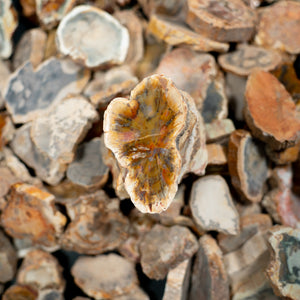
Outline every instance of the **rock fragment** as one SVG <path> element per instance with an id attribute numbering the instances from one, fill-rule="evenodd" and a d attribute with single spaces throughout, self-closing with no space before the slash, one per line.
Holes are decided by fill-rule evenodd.
<path id="1" fill-rule="evenodd" d="M 5 90 L 8 79 L 11 73 L 9 65 L 7 62 L 0 59 L 0 108 L 2 109 L 4 106 L 5 105 L 3 97 L 4 90 Z"/>
<path id="2" fill-rule="evenodd" d="M 6 145 L 13 139 L 15 132 L 15 128 L 11 120 L 11 119 L 7 113 L 8 112 L 1 112 L 0 115 L 0 149 L 1 149 Z"/>
<path id="3" fill-rule="evenodd" d="M 98 114 L 92 105 L 82 96 L 73 96 L 65 99 L 46 113 L 40 116 L 32 122 L 31 131 L 31 137 L 34 144 L 41 152 L 46 154 L 51 160 L 57 161 L 61 164 L 66 164 L 72 162 L 74 158 L 75 147 L 85 136 L 87 132 L 91 127 L 91 124 L 98 119 Z"/>
<path id="4" fill-rule="evenodd" d="M 105 184 L 108 179 L 109 172 L 109 168 L 105 164 L 102 157 L 101 148 L 104 147 L 104 143 L 103 139 L 98 138 L 94 138 L 94 139 L 79 146 L 76 151 L 74 160 L 68 167 L 66 174 L 68 179 L 74 183 L 89 189 L 97 188 L 101 187 Z"/>
<path id="5" fill-rule="evenodd" d="M 207 123 L 205 124 L 206 134 L 206 139 L 208 143 L 215 142 L 221 142 L 225 140 L 227 140 L 230 135 L 235 129 L 235 127 L 231 119 L 223 119 L 219 120 L 216 120 L 211 123 Z"/>
<path id="6" fill-rule="evenodd" d="M 218 42 L 209 38 L 196 33 L 188 28 L 185 24 L 181 24 L 175 19 L 169 17 L 156 15 L 152 15 L 150 21 L 148 25 L 148 30 L 155 36 L 160 39 L 164 41 L 168 44 L 172 46 L 178 46 L 182 45 L 187 46 L 194 50 L 199 51 L 207 52 L 212 51 L 223 52 L 227 52 L 229 48 L 229 44 Z"/>
<path id="7" fill-rule="evenodd" d="M 188 10 L 186 21 L 195 31 L 205 36 L 221 42 L 244 42 L 250 40 L 254 32 L 256 23 L 256 13 L 248 7 L 240 0 L 223 0 L 219 1 L 211 0 L 187 0 Z"/>
<path id="8" fill-rule="evenodd" d="M 215 240 L 209 235 L 205 235 L 200 238 L 199 242 L 200 246 L 194 263 L 192 276 L 190 296 L 190 300 L 207 300 L 205 299 L 223 300 L 230 299 L 229 284 L 223 260 L 222 252 Z"/>
<path id="9" fill-rule="evenodd" d="M 208 168 L 211 167 L 216 167 L 220 166 L 221 167 L 226 165 L 227 163 L 227 149 L 226 147 L 216 143 L 212 143 L 207 145 L 208 159 Z"/>
<path id="10" fill-rule="evenodd" d="M 190 198 L 190 206 L 193 218 L 198 226 L 203 230 L 216 230 L 216 231 L 234 235 L 239 232 L 239 217 L 231 197 L 226 181 L 220 175 L 210 175 L 199 179 L 194 182 L 193 185 Z"/>
<path id="11" fill-rule="evenodd" d="M 120 202 L 117 198 L 111 199 L 101 190 L 91 194 L 85 195 L 78 198 L 78 200 L 72 202 L 67 206 L 67 210 L 70 217 L 71 221 L 61 238 L 60 241 L 61 246 L 65 249 L 85 254 L 99 254 L 109 250 L 113 250 L 120 246 L 126 239 L 128 237 L 129 225 L 128 219 L 122 215 L 119 209 Z"/>
<path id="12" fill-rule="evenodd" d="M 179 265 L 180 263 L 189 258 L 198 250 L 198 244 L 196 238 L 187 228 L 180 226 L 165 227 L 160 225 L 155 225 L 150 232 L 146 234 L 140 245 L 141 259 L 142 270 L 149 278 L 156 279 L 164 279 L 169 270 Z"/>
<path id="13" fill-rule="evenodd" d="M 119 255 L 113 254 L 106 255 L 101 255 L 93 257 L 82 256 L 76 261 L 71 270 L 71 272 L 74 278 L 75 282 L 87 295 L 96 299 L 104 299 L 115 298 L 122 295 L 127 294 L 137 286 L 138 281 L 134 265 Z"/>
<path id="14" fill-rule="evenodd" d="M 53 289 L 48 289 L 39 292 L 39 296 L 37 300 L 63 300 L 65 299 L 63 295 L 60 291 Z"/>
<path id="15" fill-rule="evenodd" d="M 55 246 L 57 243 L 57 237 L 62 233 L 63 227 L 66 223 L 66 217 L 54 208 L 54 196 L 35 187 L 24 183 L 16 183 L 11 188 L 11 192 L 8 198 L 7 204 L 1 215 L 1 222 L 6 232 L 13 237 L 18 238 L 28 238 L 35 244 L 48 247 Z"/>
<path id="16" fill-rule="evenodd" d="M 34 28 L 24 33 L 16 48 L 14 52 L 12 65 L 14 70 L 20 67 L 25 61 L 29 60 L 31 63 L 34 69 L 41 63 L 44 57 L 45 50 L 46 44 L 47 36 L 46 32 L 39 28 Z"/>
<path id="17" fill-rule="evenodd" d="M 167 279 L 164 293 L 163 298 L 163 300 L 173 299 L 174 300 L 182 300 L 187 299 L 188 295 L 189 282 L 191 270 L 191 259 L 187 259 L 181 263 L 176 267 L 170 270 L 167 276 Z"/>
<path id="18" fill-rule="evenodd" d="M 300 277 L 299 271 L 300 265 L 300 261 L 299 257 L 300 253 L 300 230 L 281 226 L 275 226 L 270 231 L 270 235 L 268 240 L 271 247 L 271 261 L 266 271 L 275 292 L 278 296 L 290 299 L 298 299 L 300 294 L 300 287 L 299 283 Z"/>
<path id="19" fill-rule="evenodd" d="M 14 248 L 11 244 L 8 238 L 7 238 L 2 230 L 0 230 L 0 271 L 1 269 L 0 276 L 0 283 L 5 283 L 13 279 L 16 271 L 17 263 L 17 254 Z"/>
<path id="20" fill-rule="evenodd" d="M 58 48 L 61 54 L 68 55 L 74 60 L 79 62 L 89 68 L 94 68 L 106 64 L 120 64 L 125 61 L 129 45 L 129 35 L 127 29 L 120 24 L 116 19 L 106 12 L 92 6 L 86 5 L 81 5 L 74 8 L 70 13 L 66 15 L 60 23 L 56 35 L 56 40 Z"/>
<path id="21" fill-rule="evenodd" d="M 297 161 L 299 155 L 300 149 L 300 142 L 296 142 L 298 143 L 293 146 L 285 149 L 277 151 L 272 149 L 272 148 L 267 145 L 266 148 L 266 153 L 270 159 L 278 165 L 284 165 Z"/>
<path id="22" fill-rule="evenodd" d="M 280 1 L 262 9 L 257 33 L 255 37 L 255 42 L 259 45 L 266 47 L 270 47 L 291 53 L 296 54 L 300 52 L 300 42 L 298 38 L 294 38 L 298 36 L 300 29 L 300 4 L 296 1 Z"/>
<path id="23" fill-rule="evenodd" d="M 36 249 L 38 250 L 33 250 L 27 253 L 18 271 L 17 278 L 17 283 L 22 285 L 26 285 L 31 287 L 39 291 L 51 289 L 63 292 L 65 287 L 65 282 L 63 278 L 62 272 L 62 268 L 55 257 L 48 253 L 42 250 Z"/>
<path id="24" fill-rule="evenodd" d="M 10 189 L 11 186 L 16 183 L 20 181 L 19 180 L 11 171 L 8 167 L 2 166 L 4 167 L 0 167 L 0 198 L 1 198 L 5 197 L 8 193 Z M 3 205 L 0 205 L 0 211 L 2 207 L 3 209 Z M 4 201 L 3 201 L 4 203 L 6 202 Z"/>
<path id="25" fill-rule="evenodd" d="M 250 75 L 255 68 L 259 68 L 265 71 L 269 71 L 273 70 L 278 67 L 282 60 L 281 55 L 277 52 L 273 51 L 259 47 L 254 46 L 245 44 L 241 44 L 236 51 L 225 54 L 219 56 L 218 61 L 222 68 L 227 71 L 242 76 L 246 76 Z"/>
<path id="26" fill-rule="evenodd" d="M 34 120 L 38 116 L 58 103 L 69 94 L 76 94 L 81 92 L 89 79 L 90 73 L 88 70 L 83 70 L 80 66 L 76 65 L 70 60 L 62 60 L 55 58 L 51 58 L 41 64 L 35 71 L 30 62 L 25 63 L 11 75 L 4 96 L 7 109 L 12 116 L 14 123 L 22 123 Z"/>
<path id="27" fill-rule="evenodd" d="M 250 133 L 244 130 L 236 130 L 231 134 L 228 147 L 228 166 L 231 177 L 232 184 L 244 199 L 253 202 L 261 202 L 263 195 L 265 182 L 268 176 L 268 167 L 262 146 L 251 137 Z"/>
<path id="28" fill-rule="evenodd" d="M 247 82 L 245 95 L 246 101 L 245 115 L 246 121 L 254 136 L 269 144 L 272 149 L 277 150 L 284 149 L 294 145 L 300 139 L 300 119 L 297 118 L 296 113 L 296 107 L 290 95 L 283 86 L 274 76 L 267 72 L 260 70 L 255 70 L 249 77 Z"/>
<path id="29" fill-rule="evenodd" d="M 10 286 L 4 293 L 2 299 L 3 300 L 36 300 L 38 296 L 38 292 L 28 286 L 18 285 L 15 284 L 15 285 Z"/>
<path id="30" fill-rule="evenodd" d="M 129 292 L 129 293 L 119 296 L 115 297 L 114 300 L 150 300 L 149 296 L 140 288 L 136 287 Z"/>

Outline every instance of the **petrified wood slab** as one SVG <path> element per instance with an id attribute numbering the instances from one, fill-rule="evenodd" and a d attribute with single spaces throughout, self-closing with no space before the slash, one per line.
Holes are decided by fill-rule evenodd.
<path id="1" fill-rule="evenodd" d="M 205 235 L 200 238 L 199 242 L 200 246 L 194 263 L 191 283 L 190 300 L 205 300 L 209 299 L 214 300 L 230 300 L 229 284 L 223 260 L 222 252 L 215 240 L 209 235 Z"/>
<path id="2" fill-rule="evenodd" d="M 300 230 L 287 227 L 275 226 L 270 231 L 269 243 L 271 247 L 271 261 L 266 271 L 275 292 L 278 296 L 288 299 L 298 299 L 300 294 L 300 276 L 299 272 L 300 266 Z"/>
<path id="3" fill-rule="evenodd" d="M 248 7 L 240 0 L 218 0 L 220 1 L 212 0 L 188 0 L 188 11 L 186 21 L 195 31 L 209 38 L 222 42 L 231 42 L 248 41 L 252 36 L 255 30 L 256 18 L 255 12 Z"/>
<path id="4" fill-rule="evenodd" d="M 249 77 L 247 82 L 245 96 L 246 100 L 245 115 L 246 121 L 254 136 L 269 144 L 274 150 L 284 149 L 294 145 L 300 139 L 300 119 L 297 118 L 296 113 L 296 107 L 290 95 L 279 81 L 270 73 L 260 70 L 255 70 Z"/>
<path id="5" fill-rule="evenodd" d="M 244 130 L 236 130 L 231 134 L 228 146 L 228 166 L 231 177 L 232 184 L 245 200 L 253 202 L 257 202 L 261 201 L 263 195 L 265 182 L 268 176 L 268 167 L 264 151 L 261 145 L 251 137 L 250 133 Z"/>
<path id="6" fill-rule="evenodd" d="M 300 4 L 296 1 L 278 1 L 278 2 L 262 9 L 261 12 L 257 35 L 255 37 L 255 42 L 259 45 L 267 47 L 271 47 L 277 49 L 289 52 L 289 53 L 296 54 L 300 52 L 300 41 L 298 37 L 300 29 Z"/>
<path id="7" fill-rule="evenodd" d="M 70 93 L 75 94 L 81 92 L 89 79 L 91 73 L 87 70 L 84 70 L 79 66 L 68 60 L 61 60 L 54 58 L 50 58 L 50 59 L 41 64 L 35 71 L 30 62 L 28 62 L 15 71 L 11 76 L 7 85 L 7 89 L 3 95 L 6 103 L 7 110 L 11 113 L 13 121 L 16 123 L 22 123 L 31 121 L 40 115 L 40 114 L 59 102 Z"/>
<path id="8" fill-rule="evenodd" d="M 104 11 L 89 5 L 81 5 L 76 7 L 67 15 L 61 21 L 57 30 L 56 37 L 57 46 L 60 52 L 64 55 L 68 55 L 74 60 L 89 68 L 93 68 L 98 67 L 104 64 L 120 64 L 124 62 L 126 57 L 129 45 L 129 37 L 128 30 L 124 27 L 112 16 Z"/>

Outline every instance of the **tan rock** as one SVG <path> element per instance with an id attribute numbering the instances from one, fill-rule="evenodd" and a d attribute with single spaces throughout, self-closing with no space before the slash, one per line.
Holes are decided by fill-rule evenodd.
<path id="1" fill-rule="evenodd" d="M 27 286 L 19 285 L 12 285 L 5 291 L 3 295 L 2 300 L 36 300 L 38 296 L 38 292 L 35 290 Z"/>
<path id="2" fill-rule="evenodd" d="M 227 164 L 227 152 L 228 152 L 226 147 L 216 143 L 212 143 L 207 145 L 208 159 L 208 167 L 213 166 L 223 166 Z"/>
<path id="3" fill-rule="evenodd" d="M 233 131 L 235 130 L 235 127 L 231 119 L 222 119 L 220 120 L 216 120 L 211 123 L 207 123 L 205 124 L 206 134 L 206 139 L 208 143 L 215 142 L 223 142 L 224 140 L 228 140 L 228 138 Z"/>

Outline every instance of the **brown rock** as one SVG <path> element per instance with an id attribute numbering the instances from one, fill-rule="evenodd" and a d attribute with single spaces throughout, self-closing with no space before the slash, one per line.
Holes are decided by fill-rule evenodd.
<path id="1" fill-rule="evenodd" d="M 17 21 L 17 14 L 15 10 L 12 5 L 12 1 L 10 0 L 3 0 L 1 4 L 0 17 L 0 29 L 1 33 L 0 40 L 0 57 L 5 58 L 9 58 L 12 53 L 12 46 L 11 39 L 14 32 L 18 24 Z"/>
<path id="2" fill-rule="evenodd" d="M 77 149 L 74 160 L 68 167 L 66 175 L 68 179 L 74 183 L 87 188 L 92 189 L 101 187 L 107 182 L 109 173 L 109 168 L 105 164 L 102 157 L 101 148 L 104 147 L 104 143 L 103 138 L 95 138 L 90 141 L 80 145 Z"/>
<path id="3" fill-rule="evenodd" d="M 215 142 L 221 142 L 228 139 L 229 135 L 235 130 L 235 127 L 231 119 L 222 119 L 220 120 L 216 120 L 211 123 L 207 123 L 205 124 L 206 134 L 206 139 L 208 143 Z"/>
<path id="4" fill-rule="evenodd" d="M 189 279 L 190 279 L 191 267 L 191 259 L 187 259 L 181 263 L 176 267 L 170 270 L 167 276 L 166 284 L 163 297 L 162 299 L 165 300 L 173 299 L 174 300 L 184 300 L 188 299 Z"/>
<path id="5" fill-rule="evenodd" d="M 218 246 L 215 240 L 209 235 L 205 235 L 200 238 L 199 242 L 200 246 L 198 251 L 196 255 L 196 259 L 194 263 L 193 270 L 191 287 L 190 298 L 188 299 L 195 300 L 204 300 L 208 299 L 215 300 L 223 300 L 230 299 L 229 285 L 225 268 L 223 261 L 223 256 L 221 250 Z"/>
<path id="6" fill-rule="evenodd" d="M 135 288 L 138 282 L 134 264 L 120 256 L 115 254 L 110 254 L 106 255 L 101 255 L 93 257 L 82 256 L 76 261 L 71 270 L 71 272 L 74 278 L 75 282 L 87 295 L 96 299 L 107 299 L 112 298 L 114 299 L 118 296 L 129 293 L 133 289 Z"/>
<path id="7" fill-rule="evenodd" d="M 264 1 L 262 0 L 243 0 L 243 2 L 252 8 L 256 8 L 260 6 L 260 4 Z"/>
<path id="8" fill-rule="evenodd" d="M 7 109 L 12 116 L 14 123 L 22 123 L 30 121 L 40 116 L 41 112 L 44 112 L 58 103 L 70 93 L 75 94 L 80 93 L 89 79 L 90 73 L 88 70 L 84 70 L 70 61 L 71 60 L 61 60 L 54 58 L 50 58 L 50 59 L 41 64 L 35 71 L 30 62 L 25 63 L 11 75 L 4 96 Z M 39 88 L 43 85 L 43 89 Z"/>
<path id="9" fill-rule="evenodd" d="M 266 232 L 272 225 L 272 221 L 268 214 L 254 214 L 252 215 L 245 215 L 240 218 L 240 233 L 234 236 L 228 235 L 222 233 L 218 234 L 218 243 L 224 254 L 226 254 L 230 252 L 235 251 L 239 248 L 245 243 L 253 236 L 259 232 L 262 233 Z"/>
<path id="10" fill-rule="evenodd" d="M 268 176 L 268 167 L 263 148 L 251 137 L 250 133 L 244 130 L 236 130 L 231 134 L 228 147 L 228 166 L 231 177 L 231 181 L 233 185 L 243 198 L 252 202 L 260 202 L 263 195 L 265 182 Z"/>
<path id="11" fill-rule="evenodd" d="M 34 68 L 38 67 L 38 65 L 43 61 L 45 51 L 47 36 L 46 32 L 39 28 L 34 28 L 24 33 L 16 48 L 14 52 L 12 65 L 14 70 L 20 67 L 25 61 L 29 60 Z"/>
<path id="12" fill-rule="evenodd" d="M 296 142 L 298 143 L 294 146 L 290 147 L 286 149 L 277 151 L 272 149 L 272 148 L 267 145 L 265 149 L 266 149 L 266 153 L 270 159 L 278 165 L 284 165 L 297 161 L 298 157 L 299 157 L 300 147 L 300 142 Z"/>
<path id="13" fill-rule="evenodd" d="M 61 238 L 60 242 L 63 248 L 85 254 L 99 254 L 109 250 L 113 250 L 120 246 L 126 239 L 128 237 L 129 225 L 128 219 L 120 213 L 119 206 L 120 204 L 117 198 L 111 199 L 101 190 L 95 193 L 79 197 L 78 200 L 74 201 L 67 205 L 67 208 L 71 221 Z"/>
<path id="14" fill-rule="evenodd" d="M 271 260 L 266 272 L 270 280 L 274 290 L 277 295 L 286 299 L 298 299 L 300 294 L 300 289 L 299 282 L 300 276 L 298 271 L 300 267 L 299 253 L 300 249 L 300 230 L 281 226 L 275 226 L 270 231 L 270 235 L 268 240 L 271 247 Z"/>
<path id="15" fill-rule="evenodd" d="M 148 27 L 148 31 L 158 38 L 164 41 L 168 44 L 172 46 L 182 45 L 187 46 L 194 50 L 199 51 L 207 52 L 211 51 L 224 52 L 228 51 L 229 45 L 225 43 L 221 43 L 204 36 L 196 33 L 188 28 L 184 23 L 178 23 L 178 20 L 169 17 L 156 15 L 152 15 L 149 22 Z"/>
<path id="16" fill-rule="evenodd" d="M 2 167 L 0 167 L 0 196 L 1 198 L 5 197 L 8 193 L 10 189 L 11 185 L 15 184 L 15 183 L 19 182 L 19 179 L 12 173 L 10 169 L 4 166 Z M 6 201 L 2 201 L 5 203 L 6 203 Z"/>
<path id="17" fill-rule="evenodd" d="M 13 279 L 14 277 L 17 265 L 17 254 L 14 248 L 11 244 L 9 240 L 2 231 L 1 229 L 0 231 L 0 271 L 1 269 L 0 276 L 0 282 L 3 283 L 7 282 Z"/>
<path id="18" fill-rule="evenodd" d="M 295 38 L 299 35 L 300 27 L 300 4 L 295 1 L 282 1 L 284 2 L 279 2 L 264 8 L 261 11 L 260 22 L 259 22 L 257 35 L 255 37 L 255 42 L 259 45 L 266 47 L 270 47 L 281 50 L 294 54 L 300 53 L 300 42 L 298 38 Z"/>
<path id="19" fill-rule="evenodd" d="M 15 129 L 13 124 L 9 116 L 6 112 L 1 112 L 0 115 L 0 149 L 1 149 L 12 140 L 15 133 Z"/>
<path id="20" fill-rule="evenodd" d="M 155 225 L 150 232 L 146 234 L 140 245 L 141 260 L 141 264 L 143 271 L 149 278 L 156 279 L 163 279 L 167 274 L 169 270 L 179 265 L 180 263 L 189 258 L 197 251 L 198 247 L 197 241 L 193 234 L 186 228 L 181 226 L 173 226 L 169 228 L 159 225 Z"/>
<path id="21" fill-rule="evenodd" d="M 31 287 L 39 291 L 50 289 L 56 290 L 63 293 L 65 286 L 65 282 L 63 278 L 62 272 L 62 268 L 59 264 L 56 258 L 47 252 L 37 249 L 27 253 L 18 272 L 17 277 L 17 283 L 22 285 L 26 285 Z"/>
<path id="22" fill-rule="evenodd" d="M 19 285 L 12 285 L 5 291 L 3 295 L 2 300 L 37 300 L 38 294 L 38 292 L 31 288 L 27 286 Z"/>
<path id="23" fill-rule="evenodd" d="M 56 38 L 56 29 L 55 29 L 48 31 L 47 39 L 46 43 L 44 56 L 44 60 L 46 60 L 53 56 L 59 57 L 59 53 L 56 44 L 55 40 Z"/>
<path id="24" fill-rule="evenodd" d="M 61 54 L 68 55 L 74 60 L 79 62 L 89 68 L 95 68 L 105 64 L 120 64 L 124 62 L 126 57 L 129 45 L 129 35 L 127 29 L 120 24 L 116 19 L 106 12 L 92 6 L 86 5 L 81 5 L 76 7 L 61 21 L 57 30 L 56 38 L 57 46 Z"/>
<path id="25" fill-rule="evenodd" d="M 223 166 L 227 164 L 227 152 L 228 152 L 226 147 L 222 145 L 216 143 L 212 143 L 207 145 L 208 159 L 208 167 L 214 166 Z"/>
<path id="26" fill-rule="evenodd" d="M 119 296 L 115 297 L 114 300 L 148 300 L 150 299 L 148 295 L 140 288 L 136 287 L 135 287 L 127 294 L 126 294 Z"/>
<path id="27" fill-rule="evenodd" d="M 190 198 L 190 206 L 193 218 L 198 226 L 203 230 L 214 230 L 228 234 L 236 235 L 239 230 L 239 217 L 231 197 L 226 181 L 220 175 L 210 175 L 199 179 L 194 182 L 193 185 Z"/>
<path id="28" fill-rule="evenodd" d="M 31 239 L 33 243 L 50 247 L 55 245 L 57 241 L 57 237 L 61 234 L 63 227 L 66 223 L 66 219 L 65 216 L 55 209 L 54 202 L 54 196 L 28 184 L 17 183 L 12 186 L 10 194 L 8 198 L 8 202 L 1 216 L 1 222 L 6 232 L 10 235 L 17 238 L 27 238 Z"/>
<path id="29" fill-rule="evenodd" d="M 66 164 L 72 162 L 74 158 L 75 147 L 83 139 L 90 128 L 92 123 L 98 119 L 98 114 L 92 105 L 82 96 L 73 96 L 65 99 L 46 113 L 42 115 L 33 121 L 30 132 L 33 143 L 38 149 L 52 160 L 59 162 L 61 164 Z"/>
<path id="30" fill-rule="evenodd" d="M 222 68 L 228 71 L 236 74 L 242 76 L 249 76 L 254 69 L 259 68 L 265 71 L 270 71 L 276 68 L 281 63 L 282 59 L 279 53 L 277 52 L 258 47 L 245 44 L 241 44 L 236 51 L 218 56 L 218 61 Z"/>
<path id="31" fill-rule="evenodd" d="M 294 145 L 300 137 L 300 120 L 296 116 L 296 107 L 291 97 L 282 84 L 271 74 L 261 70 L 257 70 L 250 75 L 247 82 L 245 95 L 246 99 L 245 117 L 248 125 L 252 131 L 253 135 L 268 143 L 274 150 L 284 149 Z"/>
<path id="32" fill-rule="evenodd" d="M 22 7 L 22 13 L 27 17 L 33 17 L 36 13 L 36 1 L 34 0 L 20 0 L 20 3 Z"/>
<path id="33" fill-rule="evenodd" d="M 186 21 L 195 31 L 209 38 L 222 42 L 244 42 L 249 40 L 252 36 L 254 32 L 256 20 L 256 13 L 248 7 L 240 0 L 223 0 L 219 1 L 211 0 L 188 0 L 188 11 Z"/>
<path id="34" fill-rule="evenodd" d="M 240 216 L 242 217 L 248 215 L 260 214 L 262 212 L 261 207 L 259 204 L 259 203 L 248 202 L 238 203 L 237 201 L 236 206 L 237 210 Z"/>

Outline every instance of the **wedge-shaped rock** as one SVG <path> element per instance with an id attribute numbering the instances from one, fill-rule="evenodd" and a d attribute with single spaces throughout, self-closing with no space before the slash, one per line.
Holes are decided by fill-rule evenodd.
<path id="1" fill-rule="evenodd" d="M 75 147 L 85 136 L 88 131 L 91 127 L 92 123 L 98 119 L 98 114 L 92 105 L 82 96 L 73 96 L 65 99 L 46 113 L 40 116 L 32 122 L 31 131 L 31 137 L 34 144 L 38 149 L 52 160 L 64 164 L 72 162 L 74 158 Z"/>
<path id="2" fill-rule="evenodd" d="M 149 32 L 150 32 L 159 39 L 163 40 L 168 44 L 173 46 L 182 45 L 187 46 L 194 50 L 199 51 L 207 52 L 212 51 L 223 52 L 227 52 L 229 48 L 229 44 L 218 42 L 214 40 L 204 36 L 196 33 L 190 29 L 183 23 L 179 23 L 178 20 L 169 17 L 157 15 L 153 15 L 150 20 L 148 27 Z"/>
<path id="3" fill-rule="evenodd" d="M 17 254 L 14 248 L 11 244 L 8 238 L 9 237 L 6 237 L 4 233 L 1 229 L 0 232 L 0 271 L 1 269 L 0 276 L 0 283 L 5 283 L 13 279 L 14 278 L 17 265 Z"/>
<path id="4" fill-rule="evenodd" d="M 252 36 L 254 32 L 256 23 L 256 16 L 255 12 L 245 5 L 242 0 L 188 0 L 188 11 L 186 21 L 195 31 L 209 38 L 222 42 L 244 42 L 249 40 Z"/>
<path id="5" fill-rule="evenodd" d="M 266 271 L 275 292 L 278 296 L 288 299 L 299 299 L 300 291 L 300 276 L 299 272 L 300 266 L 300 230 L 281 226 L 275 226 L 270 230 L 269 243 L 271 247 L 271 261 Z"/>
<path id="6" fill-rule="evenodd" d="M 11 39 L 14 32 L 17 26 L 17 21 L 16 12 L 13 7 L 12 5 L 12 1 L 10 0 L 2 0 L 1 2 L 0 17 L 0 57 L 5 58 L 9 58 L 9 57 L 12 53 L 12 44 Z"/>
<path id="7" fill-rule="evenodd" d="M 107 255 L 101 255 L 92 257 L 82 256 L 76 261 L 71 270 L 71 272 L 74 278 L 75 282 L 87 295 L 96 299 L 115 299 L 119 296 L 126 294 L 133 290 L 137 286 L 138 282 L 137 275 L 135 269 L 135 265 L 117 254 L 109 254 Z"/>
<path id="8" fill-rule="evenodd" d="M 140 245 L 142 271 L 150 278 L 155 279 L 164 279 L 170 269 L 171 270 L 187 259 L 192 257 L 198 248 L 198 243 L 194 235 L 186 228 L 182 226 L 173 226 L 169 228 L 159 225 L 155 225 L 145 236 Z"/>
<path id="9" fill-rule="evenodd" d="M 177 89 L 170 80 L 161 75 L 154 75 L 144 79 L 131 93 L 130 100 L 123 98 L 116 98 L 109 105 L 104 116 L 104 140 L 107 147 L 112 150 L 120 166 L 124 181 L 125 187 L 136 207 L 143 212 L 158 213 L 167 209 L 174 197 L 177 190 L 177 186 L 183 175 L 191 171 L 197 174 L 203 174 L 207 161 L 207 154 L 205 146 L 204 128 L 201 117 L 196 108 L 194 101 L 188 94 Z"/>
<path id="10" fill-rule="evenodd" d="M 223 260 L 222 252 L 215 240 L 209 235 L 205 235 L 200 238 L 199 242 L 200 246 L 198 251 L 196 255 L 196 259 L 194 263 L 192 277 L 191 289 L 190 296 L 189 300 L 204 300 L 208 299 L 221 300 L 230 300 L 229 284 Z"/>
<path id="11" fill-rule="evenodd" d="M 129 224 L 127 217 L 123 216 L 119 209 L 120 203 L 117 198 L 111 199 L 101 190 L 95 193 L 79 197 L 78 200 L 74 201 L 67 206 L 68 213 L 71 219 L 71 221 L 61 238 L 60 242 L 63 248 L 85 254 L 98 254 L 115 249 L 123 243 L 128 236 Z"/>
<path id="12" fill-rule="evenodd" d="M 79 94 L 83 89 L 89 79 L 90 73 L 88 70 L 84 70 L 79 66 L 68 60 L 62 60 L 54 58 L 50 58 L 50 59 L 41 64 L 35 71 L 30 62 L 28 62 L 15 71 L 11 76 L 4 94 L 7 110 L 11 113 L 14 123 L 22 123 L 31 121 L 37 117 L 43 112 L 47 110 L 54 105 L 58 103 L 69 94 Z"/>
<path id="13" fill-rule="evenodd" d="M 64 55 L 69 55 L 72 59 L 81 63 L 88 68 L 93 68 L 98 67 L 104 64 L 120 64 L 124 62 L 126 57 L 129 45 L 129 37 L 128 30 L 119 23 L 116 19 L 106 12 L 94 7 L 87 5 L 76 6 L 60 23 L 56 35 L 56 40 L 59 51 Z"/>
<path id="14" fill-rule="evenodd" d="M 63 278 L 62 272 L 62 268 L 56 258 L 47 252 L 37 249 L 38 250 L 33 250 L 27 253 L 18 272 L 17 277 L 17 283 L 20 284 L 27 285 L 39 291 L 46 290 L 50 288 L 58 291 L 63 292 L 65 287 L 65 282 Z"/>
<path id="15" fill-rule="evenodd" d="M 1 216 L 1 222 L 6 232 L 13 237 L 18 238 L 29 238 L 35 244 L 45 246 L 55 246 L 57 242 L 57 237 L 62 233 L 63 227 L 66 223 L 66 217 L 56 210 L 54 204 L 54 196 L 31 185 L 19 183 L 17 183 L 12 186 L 10 194 L 8 198 L 8 202 Z"/>
<path id="16" fill-rule="evenodd" d="M 239 230 L 239 216 L 231 197 L 227 183 L 220 175 L 210 175 L 210 176 L 206 176 L 195 181 L 192 188 L 190 200 L 190 205 L 193 217 L 197 225 L 203 230 L 214 230 L 228 234 L 236 235 Z"/>
<path id="17" fill-rule="evenodd" d="M 274 76 L 267 72 L 260 70 L 255 70 L 248 78 L 245 94 L 246 101 L 245 114 L 246 121 L 254 136 L 269 144 L 274 150 L 284 149 L 294 145 L 300 139 L 300 120 L 296 114 L 296 107 L 290 95 L 279 81 Z"/>
<path id="18" fill-rule="evenodd" d="M 40 21 L 44 27 L 48 29 L 48 30 L 53 28 L 54 27 L 61 21 L 68 11 L 70 11 L 75 4 L 77 0 L 35 0 L 36 4 L 36 13 Z"/>
<path id="19" fill-rule="evenodd" d="M 265 182 L 268 176 L 268 167 L 267 162 L 262 145 L 261 145 L 251 137 L 250 133 L 244 130 L 236 130 L 231 134 L 228 149 L 228 166 L 231 177 L 231 182 L 236 189 L 242 196 L 246 200 L 253 202 L 258 202 L 262 200 Z"/>
<path id="20" fill-rule="evenodd" d="M 282 61 L 282 59 L 279 53 L 274 51 L 269 50 L 259 47 L 249 45 L 241 44 L 236 51 L 221 55 L 218 57 L 218 61 L 222 68 L 227 71 L 234 73 L 241 76 L 248 76 L 255 68 L 259 68 L 265 71 L 270 71 L 275 69 Z"/>
<path id="21" fill-rule="evenodd" d="M 296 54 L 300 52 L 300 41 L 298 37 L 300 29 L 300 4 L 296 1 L 279 1 L 274 4 L 264 8 L 261 11 L 260 22 L 259 22 L 257 35 L 255 37 L 255 41 L 256 43 L 265 47 L 270 47 L 291 53 Z"/>

